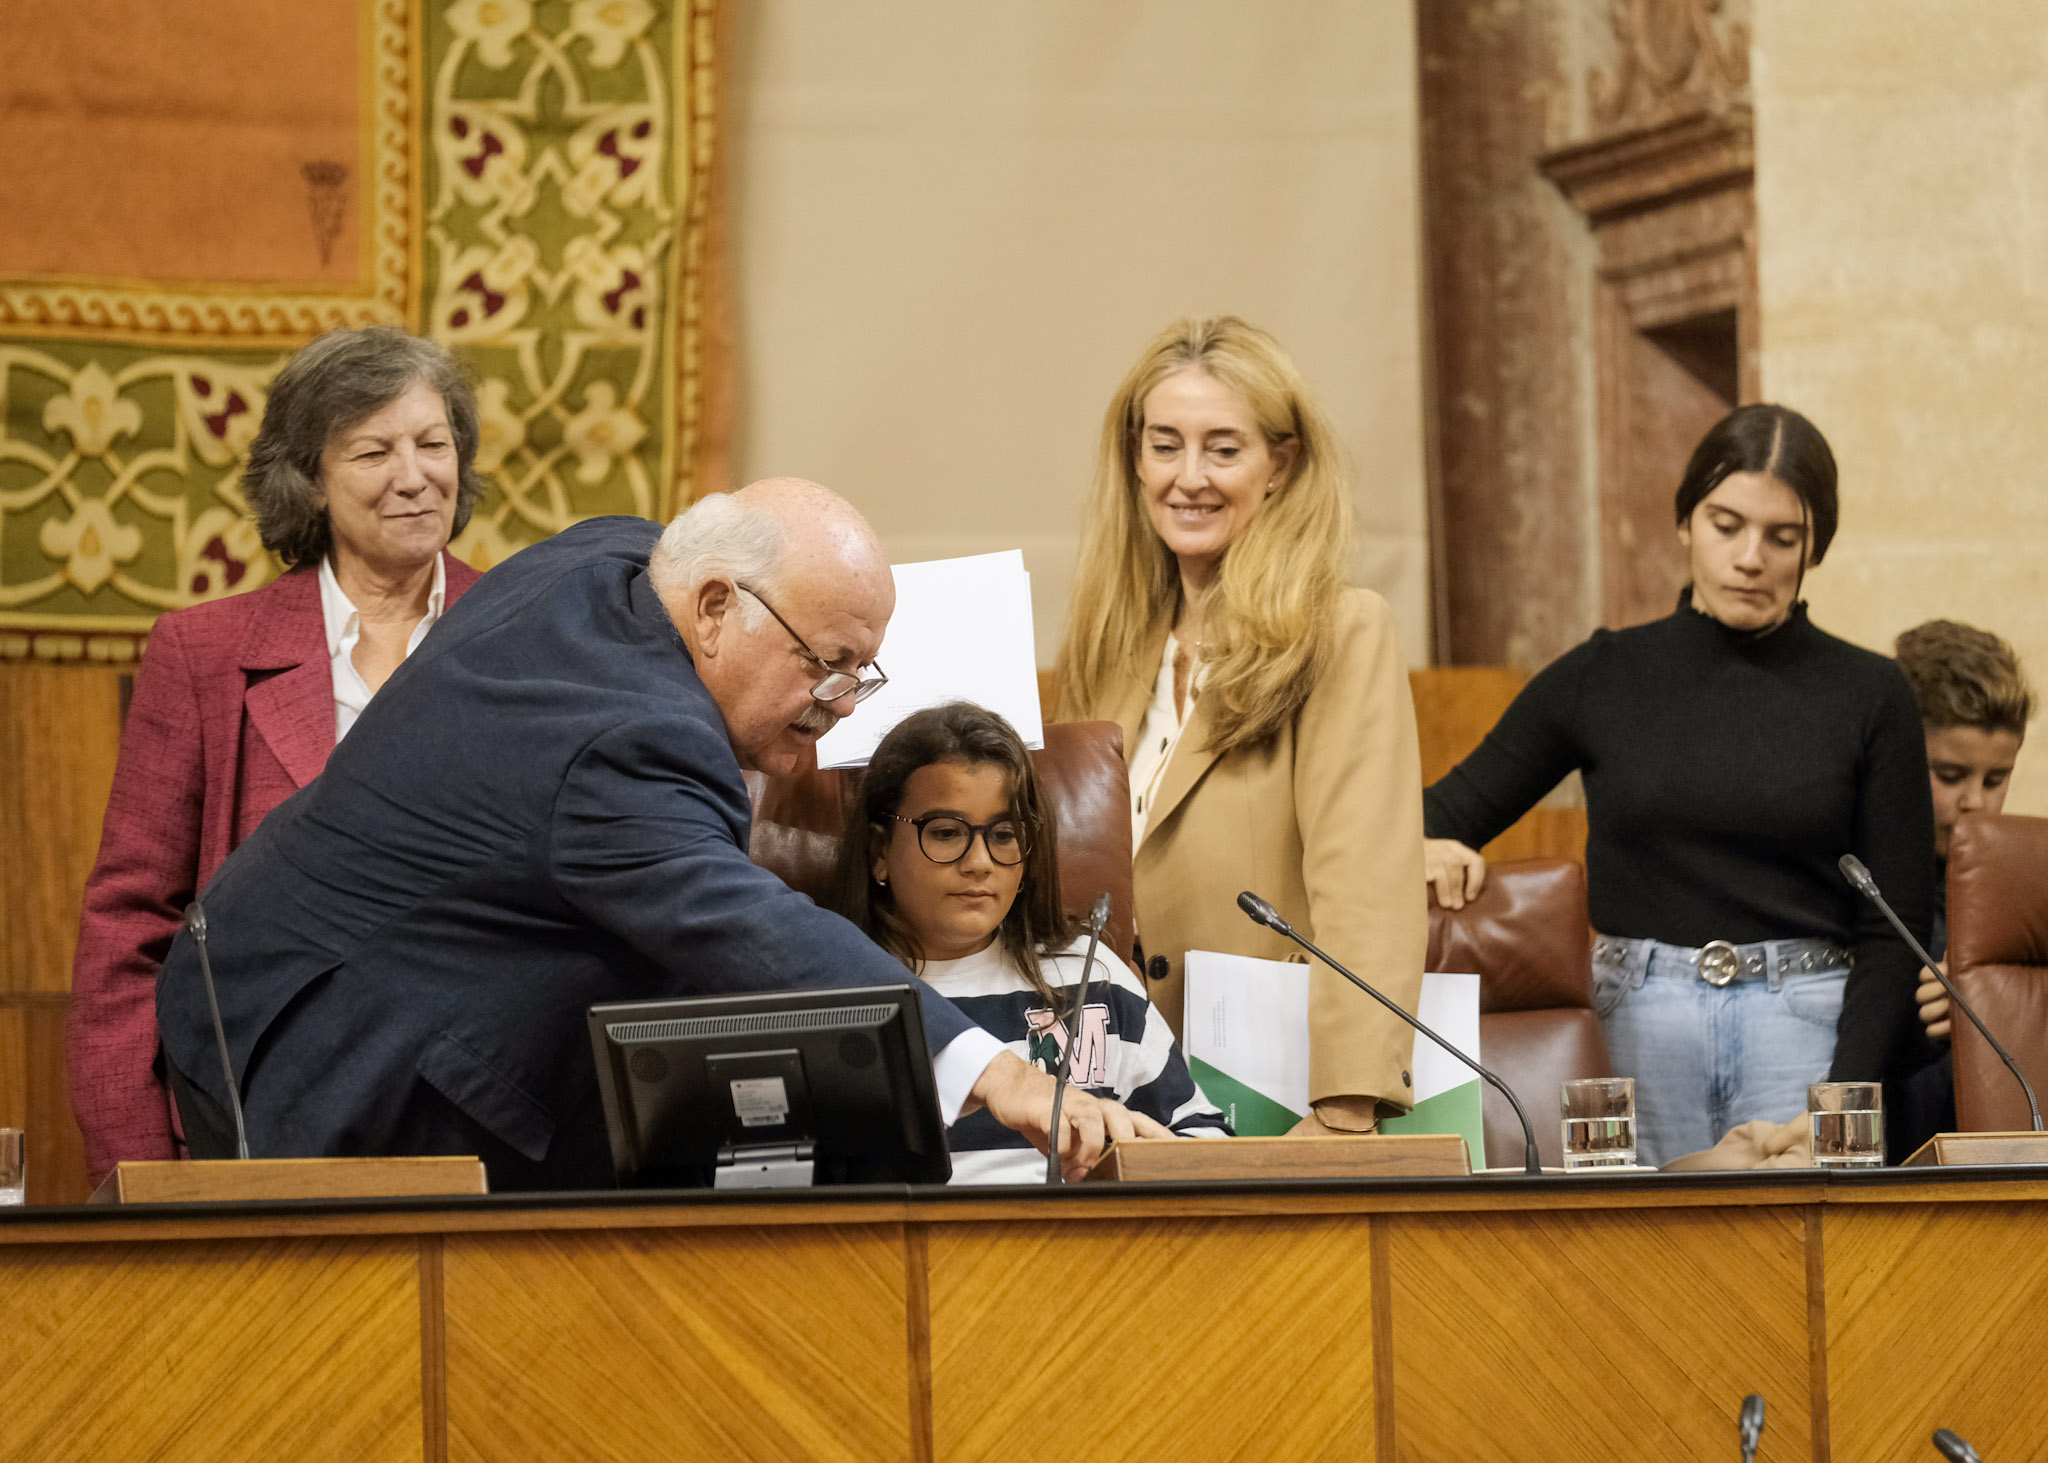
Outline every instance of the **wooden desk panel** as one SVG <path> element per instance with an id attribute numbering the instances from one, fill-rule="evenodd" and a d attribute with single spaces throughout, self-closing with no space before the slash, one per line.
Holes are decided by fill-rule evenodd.
<path id="1" fill-rule="evenodd" d="M 443 1251 L 448 1458 L 454 1463 L 527 1463 L 539 1457 L 627 1463 L 673 1458 L 905 1460 L 912 1458 L 910 1385 L 906 1354 L 906 1265 L 902 1229 L 892 1225 L 818 1226 L 806 1228 L 550 1232 L 450 1236 Z"/>
<path id="2" fill-rule="evenodd" d="M 1367 1221 L 1360 1216 L 933 1225 L 929 1232 L 931 1409 L 935 1458 L 1073 1461 L 1075 1457 L 1310 1460 L 1367 1458 L 1374 1445 L 1372 1313 Z"/>
<path id="3" fill-rule="evenodd" d="M 6 1389 L 0 1408 L 0 1457 L 10 1460 L 149 1459 L 167 1463 L 289 1459 L 365 1463 L 420 1459 L 422 1450 L 420 1307 L 417 1240 L 265 1240 L 239 1242 L 17 1247 L 0 1251 L 0 1374 Z"/>
<path id="4" fill-rule="evenodd" d="M 629 1197 L 30 1212 L 0 1218 L 0 1374 L 13 1382 L 0 1459 L 281 1457 L 356 1460 L 700 1457 L 940 1459 L 999 1457 L 1499 1459 L 1732 1457 L 1741 1395 L 1761 1390 L 1771 1407 L 1762 1458 L 1854 1462 L 1922 1457 L 1933 1426 L 1952 1426 L 1993 1458 L 2032 1456 L 2048 1429 L 2048 1182 L 1982 1170 L 1972 1175 L 1788 1175 L 1083 1189 L 1029 1197 L 902 1192 L 813 1198 Z"/>
<path id="5" fill-rule="evenodd" d="M 1391 1217 L 1384 1221 L 1394 1349 L 1394 1424 L 1398 1459 L 1466 1458 L 1484 1460 L 1555 1456 L 1722 1460 L 1734 1455 L 1734 1416 L 1743 1395 L 1765 1394 L 1770 1417 L 1760 1460 L 1807 1459 L 1812 1454 L 1804 1224 L 1798 1211 L 1771 1207 L 1674 1211 L 1468 1215 L 1452 1228 L 1435 1219 Z"/>
<path id="6" fill-rule="evenodd" d="M 1828 1398 L 1835 1458 L 1873 1463 L 1933 1457 L 1928 1438 L 1937 1427 L 1951 1427 L 1991 1459 L 2039 1457 L 2048 1432 L 2048 1204 L 1949 1204 L 1845 1207 L 1822 1214 L 1826 1260 Z"/>

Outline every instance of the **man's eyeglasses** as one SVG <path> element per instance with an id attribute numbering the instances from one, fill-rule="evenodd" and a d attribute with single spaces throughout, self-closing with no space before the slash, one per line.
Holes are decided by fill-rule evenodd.
<path id="1" fill-rule="evenodd" d="M 1014 866 L 1020 863 L 1029 851 L 1029 839 L 1022 825 L 1010 817 L 976 825 L 952 814 L 927 814 L 917 818 L 890 815 L 897 821 L 908 823 L 916 828 L 920 850 L 930 861 L 942 865 L 956 863 L 966 857 L 977 835 L 981 836 L 991 861 L 1004 866 Z"/>
<path id="2" fill-rule="evenodd" d="M 819 702 L 830 703 L 852 692 L 856 704 L 866 699 L 888 682 L 888 678 L 877 661 L 870 667 L 873 675 L 864 677 L 856 672 L 839 671 L 813 650 L 764 597 L 747 585 L 735 582 L 735 587 L 753 598 L 789 633 L 804 655 L 825 673 L 810 689 L 810 695 Z"/>

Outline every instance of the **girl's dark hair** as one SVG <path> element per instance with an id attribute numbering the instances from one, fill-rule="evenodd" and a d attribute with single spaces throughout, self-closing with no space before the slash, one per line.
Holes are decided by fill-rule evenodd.
<path id="1" fill-rule="evenodd" d="M 1057 825 L 1052 803 L 1044 796 L 1021 737 L 1002 716 L 969 702 L 953 702 L 912 713 L 883 738 L 864 772 L 841 847 L 835 878 L 835 908 L 915 972 L 926 958 L 895 907 L 892 891 L 872 878 L 873 855 L 892 838 L 908 780 L 919 768 L 950 761 L 999 766 L 1008 776 L 1012 812 L 1029 840 L 1018 894 L 996 935 L 1012 965 L 1050 1005 L 1054 998 L 1039 969 L 1039 953 L 1060 947 L 1073 938 L 1075 923 L 1062 909 L 1057 854 Z"/>
<path id="2" fill-rule="evenodd" d="M 1701 439 L 1687 466 L 1676 495 L 1676 522 L 1685 525 L 1701 501 L 1728 477 L 1741 472 L 1764 472 L 1784 483 L 1801 500 L 1810 521 L 1808 564 L 1819 565 L 1835 533 L 1838 519 L 1836 461 L 1824 437 L 1808 419 L 1787 407 L 1761 403 L 1740 407 L 1722 419 Z"/>

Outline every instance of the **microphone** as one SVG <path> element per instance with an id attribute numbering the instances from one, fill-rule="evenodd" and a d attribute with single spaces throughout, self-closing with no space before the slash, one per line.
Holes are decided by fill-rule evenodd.
<path id="1" fill-rule="evenodd" d="M 2044 1132 L 2042 1116 L 2033 1088 L 2014 1060 L 1963 998 L 1940 967 L 1907 929 L 1882 895 L 1866 866 L 1852 854 L 1844 854 L 1837 865 L 1850 883 L 1880 910 L 1926 969 L 1933 974 L 1953 1003 L 1968 1019 L 1997 1054 L 2022 1088 L 2031 1113 L 2033 1132 Z"/>
<path id="2" fill-rule="evenodd" d="M 1949 1429 L 1943 1428 L 1934 1431 L 1931 1440 L 1938 1451 L 1953 1463 L 1983 1463 L 1979 1455 L 1969 1443 Z"/>
<path id="3" fill-rule="evenodd" d="M 1739 1428 L 1744 1463 L 1752 1463 L 1762 1434 L 1765 1418 L 1765 1403 L 1762 1395 L 1753 1393 L 1745 1397 L 1739 1414 Z"/>
<path id="4" fill-rule="evenodd" d="M 239 1159 L 247 1160 L 250 1156 L 246 1136 L 243 1112 L 229 1054 L 210 965 L 207 941 L 207 921 L 202 905 L 196 898 L 185 910 L 185 923 L 195 942 L 217 1042 L 226 1088 L 227 1098 L 234 1125 Z"/>
<path id="5" fill-rule="evenodd" d="M 1525 1174 L 1540 1175 L 1541 1165 L 1533 1129 L 1519 1100 L 1506 1084 L 1472 1058 L 1451 1044 L 1383 994 L 1337 962 L 1294 930 L 1269 903 L 1249 891 L 1243 891 L 1237 898 L 1238 907 L 1252 920 L 1297 943 L 1445 1051 L 1466 1065 L 1508 1099 L 1523 1129 L 1525 1137 Z"/>
<path id="6" fill-rule="evenodd" d="M 1050 1139 L 1047 1157 L 1047 1184 L 1056 1185 L 1064 1182 L 1060 1161 L 1060 1117 L 1064 1094 L 1069 1083 L 1073 1055 L 1077 1046 L 1093 963 L 1100 937 L 1109 917 L 1111 904 L 1110 894 L 1106 891 L 1099 894 L 1093 904 L 1088 922 L 1090 939 L 1084 960 L 1083 975 L 1067 1026 L 1067 1038 L 1057 1074 L 1049 1135 Z"/>

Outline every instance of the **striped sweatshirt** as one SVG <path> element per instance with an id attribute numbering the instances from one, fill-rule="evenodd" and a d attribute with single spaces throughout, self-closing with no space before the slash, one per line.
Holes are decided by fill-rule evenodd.
<path id="1" fill-rule="evenodd" d="M 1098 948 L 1071 1072 L 1072 1085 L 1122 1104 L 1190 1137 L 1229 1137 L 1224 1115 L 1201 1093 L 1163 1016 L 1150 1002 L 1136 974 L 1107 951 Z M 1085 934 L 1060 951 L 1040 957 L 1044 979 L 1061 998 L 1057 1017 L 1010 963 L 998 941 L 976 955 L 957 960 L 926 962 L 921 977 L 1022 1059 L 1055 1075 L 1065 1048 L 1070 989 L 1080 983 L 1087 943 Z M 961 1118 L 948 1132 L 954 1183 L 1044 1183 L 1046 1159 L 1021 1136 L 980 1110 Z"/>

